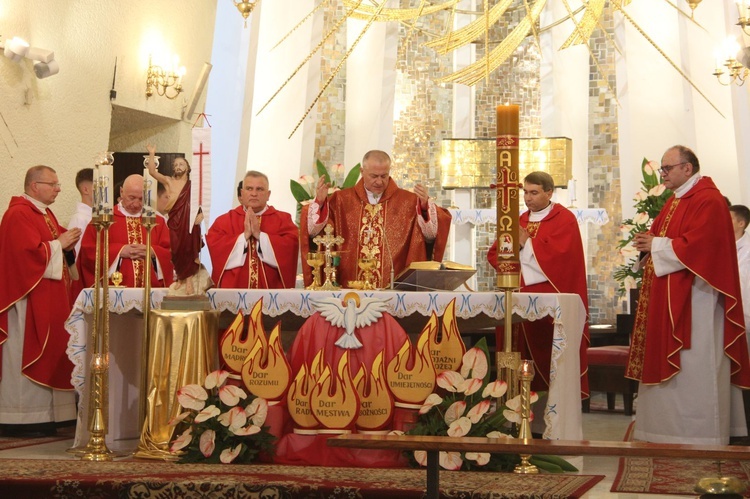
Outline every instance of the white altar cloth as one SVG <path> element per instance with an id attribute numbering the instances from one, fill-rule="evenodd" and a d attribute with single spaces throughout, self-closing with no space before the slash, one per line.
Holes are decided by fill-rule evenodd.
<path id="1" fill-rule="evenodd" d="M 452 223 L 458 225 L 469 223 L 475 225 L 480 225 L 486 223 L 496 223 L 496 216 L 497 214 L 495 209 L 449 209 L 452 216 Z M 608 214 L 606 210 L 602 208 L 572 208 L 567 208 L 575 215 L 579 224 L 590 223 L 601 226 L 609 222 Z"/>
<path id="2" fill-rule="evenodd" d="M 579 347 L 586 318 L 585 310 L 579 296 L 575 294 L 543 294 L 513 293 L 513 313 L 530 322 L 550 315 L 555 321 L 550 372 L 550 389 L 544 413 L 545 428 L 544 437 L 550 439 L 581 440 L 582 436 Z M 141 431 L 137 426 L 141 347 L 143 332 L 142 310 L 143 288 L 109 288 L 110 327 L 109 414 L 108 442 L 139 437 Z M 388 312 L 397 319 L 417 314 L 426 318 L 434 312 L 440 317 L 451 300 L 456 299 L 455 309 L 457 317 L 465 319 L 482 315 L 499 322 L 505 315 L 504 293 L 489 292 L 408 292 L 384 290 L 359 293 L 388 300 Z M 247 314 L 258 299 L 263 298 L 263 315 L 274 317 L 289 313 L 305 318 L 315 313 L 310 300 L 326 297 L 341 297 L 350 290 L 331 291 L 214 289 L 207 292 L 212 308 L 236 314 L 241 309 Z M 85 445 L 88 440 L 88 419 L 87 415 L 89 358 L 86 350 L 93 314 L 93 289 L 84 289 L 78 297 L 65 326 L 70 335 L 67 352 L 74 366 L 71 382 L 80 396 L 75 445 Z M 159 287 L 151 292 L 151 307 L 158 310 L 167 290 Z"/>

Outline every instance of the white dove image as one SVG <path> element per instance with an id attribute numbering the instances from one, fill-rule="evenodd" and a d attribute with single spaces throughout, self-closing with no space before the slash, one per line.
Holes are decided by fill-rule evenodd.
<path id="1" fill-rule="evenodd" d="M 354 334 L 355 329 L 370 325 L 378 320 L 386 309 L 386 300 L 370 297 L 361 297 L 355 293 L 347 293 L 342 300 L 333 297 L 310 301 L 316 309 L 329 323 L 335 326 L 345 328 L 345 333 L 334 344 L 345 349 L 357 349 L 363 346 Z"/>

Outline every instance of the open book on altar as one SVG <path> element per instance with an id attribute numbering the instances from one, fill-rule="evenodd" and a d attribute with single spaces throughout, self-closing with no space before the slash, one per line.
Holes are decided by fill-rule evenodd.
<path id="1" fill-rule="evenodd" d="M 400 290 L 425 291 L 436 290 L 445 290 L 450 291 L 454 290 L 464 283 L 476 273 L 476 269 L 471 266 L 448 261 L 441 262 L 431 261 L 413 262 L 395 278 L 393 288 Z"/>

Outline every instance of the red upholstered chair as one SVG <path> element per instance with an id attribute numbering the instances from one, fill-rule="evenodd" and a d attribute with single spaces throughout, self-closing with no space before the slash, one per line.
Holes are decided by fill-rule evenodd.
<path id="1" fill-rule="evenodd" d="M 630 346 L 620 345 L 608 345 L 610 346 L 593 347 L 588 349 L 588 375 L 590 391 L 606 392 L 608 410 L 613 411 L 615 406 L 615 398 L 618 393 L 623 394 L 624 408 L 624 414 L 633 415 L 633 401 L 638 389 L 638 381 L 627 379 L 624 375 Z M 590 399 L 584 399 L 582 407 L 583 412 L 587 414 L 590 410 Z"/>

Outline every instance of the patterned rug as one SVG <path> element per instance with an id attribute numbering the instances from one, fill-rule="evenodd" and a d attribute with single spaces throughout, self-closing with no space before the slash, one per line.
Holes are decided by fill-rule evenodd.
<path id="1" fill-rule="evenodd" d="M 750 479 L 750 461 L 722 461 L 720 475 L 717 460 L 653 458 L 637 457 L 639 458 L 620 458 L 618 472 L 611 488 L 611 492 L 661 494 L 690 495 L 696 494 L 694 487 L 700 478 L 721 476 L 726 477 L 735 477 L 746 482 Z M 627 432 L 624 440 L 629 442 L 632 429 L 632 423 Z M 750 498 L 750 491 L 744 495 Z"/>
<path id="2" fill-rule="evenodd" d="M 425 494 L 425 470 L 304 467 L 277 465 L 227 465 L 177 464 L 154 461 L 83 462 L 68 460 L 0 460 L 0 489 L 5 497 L 95 497 L 147 497 L 172 498 L 241 497 L 269 499 L 304 498 L 420 498 Z M 440 475 L 441 497 L 446 498 L 578 498 L 601 480 L 602 476 L 540 474 L 535 476 L 495 473 L 443 471 Z"/>

